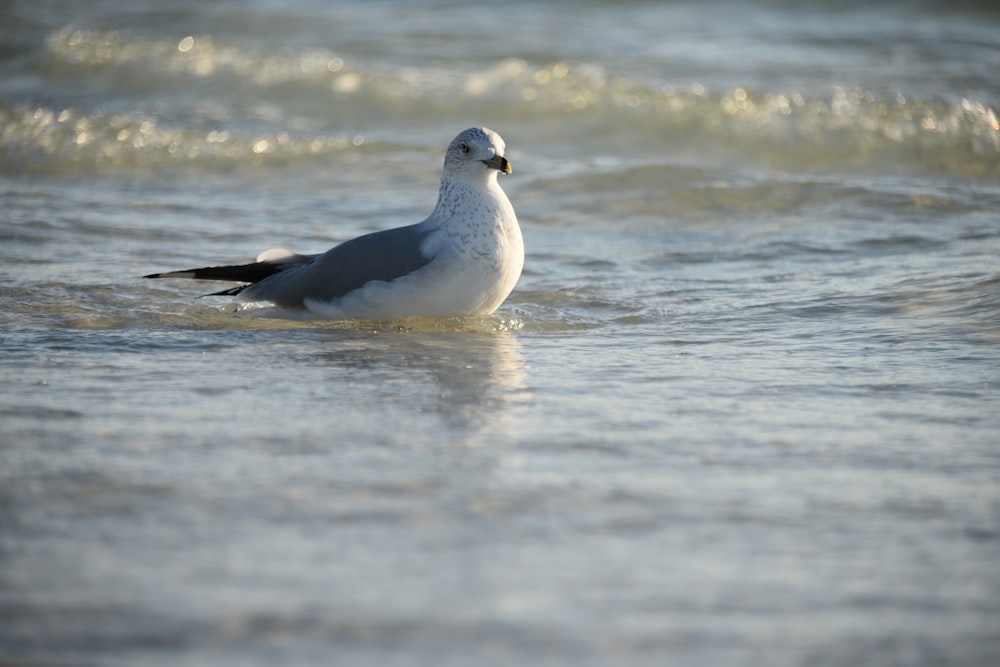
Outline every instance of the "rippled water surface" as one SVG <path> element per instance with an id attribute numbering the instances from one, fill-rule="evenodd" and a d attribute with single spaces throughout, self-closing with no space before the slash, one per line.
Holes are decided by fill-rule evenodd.
<path id="1" fill-rule="evenodd" d="M 1000 662 L 1000 101 L 1000 16 L 991 3 L 549 3 L 457 4 L 277 2 L 36 2 L 7 2 L 0 14 L 0 663 L 24 665 L 991 665 Z M 502 180 L 522 221 L 528 260 L 518 288 L 494 316 L 481 319 L 303 323 L 248 319 L 195 283 L 140 280 L 153 271 L 248 259 L 270 246 L 315 253 L 358 234 L 419 221 L 433 208 L 444 145 L 460 130 L 478 123 L 503 134 L 515 172 Z"/>

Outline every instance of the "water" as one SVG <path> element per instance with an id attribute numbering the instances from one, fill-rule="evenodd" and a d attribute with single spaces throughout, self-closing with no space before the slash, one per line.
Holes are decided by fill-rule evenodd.
<path id="1" fill-rule="evenodd" d="M 191 2 L 35 2 L 6 2 L 0 22 L 0 616 L 0 663 L 55 665 L 986 665 L 1000 662 L 1000 265 L 1000 17 L 992 3 L 503 3 L 478 8 L 459 3 Z M 270 246 L 314 253 L 357 234 L 418 221 L 433 208 L 443 148 L 458 131 L 476 123 L 494 128 L 506 138 L 515 174 L 502 180 L 522 220 L 528 259 L 520 285 L 494 317 L 473 320 L 313 323 L 247 321 L 193 283 L 141 281 L 148 272 L 249 258 Z"/>

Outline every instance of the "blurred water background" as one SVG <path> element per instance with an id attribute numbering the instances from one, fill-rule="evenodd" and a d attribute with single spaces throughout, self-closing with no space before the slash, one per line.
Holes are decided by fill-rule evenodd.
<path id="1" fill-rule="evenodd" d="M 448 2 L 6 0 L 0 17 L 0 665 L 415 665 L 1000 665 L 1000 10 L 994 2 Z M 514 173 L 502 181 L 523 222 L 527 268 L 516 291 L 494 317 L 470 320 L 314 324 L 248 321 L 189 282 L 143 282 L 145 272 L 248 259 L 270 246 L 315 253 L 361 233 L 419 221 L 434 205 L 444 146 L 472 124 L 490 126 L 506 138 Z"/>

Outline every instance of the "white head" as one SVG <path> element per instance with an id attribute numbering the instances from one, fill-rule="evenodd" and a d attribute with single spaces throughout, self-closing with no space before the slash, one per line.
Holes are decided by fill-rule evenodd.
<path id="1" fill-rule="evenodd" d="M 493 175 L 497 171 L 506 174 L 511 174 L 511 167 L 504 156 L 505 142 L 498 134 L 486 128 L 478 127 L 468 129 L 460 133 L 450 144 L 445 154 L 444 169 L 446 174 L 460 175 L 469 178 L 479 177 L 485 179 Z"/>

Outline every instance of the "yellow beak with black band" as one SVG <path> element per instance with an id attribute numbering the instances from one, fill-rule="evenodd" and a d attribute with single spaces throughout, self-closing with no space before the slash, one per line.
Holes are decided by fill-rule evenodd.
<path id="1" fill-rule="evenodd" d="M 512 169 L 507 159 L 502 156 L 494 156 L 493 158 L 481 161 L 489 167 L 494 168 L 509 176 L 512 172 Z"/>

